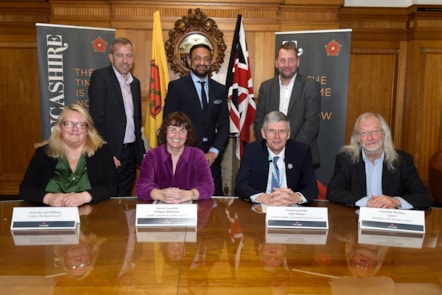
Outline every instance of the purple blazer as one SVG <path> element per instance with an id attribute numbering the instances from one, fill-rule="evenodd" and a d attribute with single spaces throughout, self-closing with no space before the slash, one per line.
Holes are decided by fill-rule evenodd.
<path id="1" fill-rule="evenodd" d="M 151 191 L 154 189 L 162 189 L 170 187 L 175 187 L 187 190 L 194 188 L 198 190 L 200 195 L 198 199 L 210 199 L 214 192 L 214 184 L 209 165 L 203 152 L 198 148 L 189 146 L 185 146 L 182 154 L 179 158 L 174 175 L 172 171 L 172 161 L 170 153 L 167 150 L 166 144 L 162 144 L 156 148 L 149 150 L 146 155 L 142 163 L 137 181 L 135 187 L 138 198 L 145 200 L 151 200 Z"/>

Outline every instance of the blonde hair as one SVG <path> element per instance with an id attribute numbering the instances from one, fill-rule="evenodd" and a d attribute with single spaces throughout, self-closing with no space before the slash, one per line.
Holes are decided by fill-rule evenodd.
<path id="1" fill-rule="evenodd" d="M 352 135 L 350 140 L 350 144 L 343 146 L 341 150 L 350 156 L 352 160 L 353 164 L 357 164 L 360 159 L 360 152 L 362 147 L 359 140 L 360 138 L 358 127 L 360 122 L 361 121 L 370 117 L 376 117 L 380 122 L 384 137 L 383 147 L 384 151 L 384 161 L 387 165 L 388 169 L 391 171 L 395 170 L 399 160 L 399 157 L 394 145 L 392 138 L 391 131 L 385 119 L 379 114 L 371 112 L 367 112 L 360 115 L 356 120 L 353 128 Z"/>
<path id="2" fill-rule="evenodd" d="M 39 147 L 47 145 L 46 151 L 49 156 L 58 159 L 62 158 L 66 156 L 61 130 L 64 119 L 68 111 L 73 111 L 77 112 L 81 114 L 87 124 L 87 132 L 85 146 L 83 151 L 89 158 L 95 154 L 96 150 L 103 146 L 105 142 L 99 134 L 93 122 L 93 120 L 89 113 L 85 108 L 78 104 L 72 104 L 65 107 L 60 114 L 54 126 L 51 134 L 48 140 L 35 144 L 35 147 Z"/>

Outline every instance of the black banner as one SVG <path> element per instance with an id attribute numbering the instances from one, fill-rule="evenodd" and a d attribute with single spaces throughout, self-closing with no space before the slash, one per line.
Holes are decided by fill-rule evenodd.
<path id="1" fill-rule="evenodd" d="M 78 103 L 88 108 L 89 104 L 87 91 L 91 74 L 94 69 L 103 67 L 109 64 L 108 54 L 115 35 L 115 30 L 111 29 L 58 25 L 46 24 L 37 23 L 37 41 L 40 91 L 40 104 L 41 116 L 42 138 L 46 139 L 50 136 L 52 127 L 62 109 L 67 105 L 74 103 Z"/>
<path id="2" fill-rule="evenodd" d="M 346 29 L 342 30 L 333 30 L 290 32 L 280 32 L 276 33 L 276 49 L 283 43 L 289 41 L 295 42 L 299 50 L 300 62 L 299 72 L 314 79 L 321 84 L 322 106 L 320 116 L 321 120 L 319 137 L 317 141 L 320 153 L 320 168 L 316 170 L 318 179 L 323 185 L 327 186 L 333 172 L 335 157 L 339 150 L 345 142 L 345 136 L 347 105 L 350 51 L 351 41 L 351 29 Z"/>

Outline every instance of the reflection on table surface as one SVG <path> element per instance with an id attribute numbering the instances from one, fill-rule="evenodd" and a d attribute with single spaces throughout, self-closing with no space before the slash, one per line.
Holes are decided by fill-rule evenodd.
<path id="1" fill-rule="evenodd" d="M 426 232 L 424 236 L 382 235 L 358 232 L 358 217 L 356 209 L 322 201 L 314 202 L 311 206 L 328 208 L 329 231 L 265 230 L 265 214 L 252 210 L 252 205 L 239 199 L 226 197 L 198 202 L 198 223 L 197 228 L 160 233 L 160 242 L 146 241 L 144 233 L 141 240 L 135 227 L 135 209 L 137 203 L 146 203 L 133 198 L 116 198 L 94 205 L 80 208 L 80 229 L 73 239 L 79 243 L 73 244 L 59 242 L 39 244 L 17 243 L 10 230 L 13 207 L 33 205 L 22 201 L 0 202 L 1 227 L 0 248 L 0 294 L 279 294 L 417 294 L 442 294 L 442 242 L 438 232 L 442 224 L 442 209 L 433 208 L 426 211 Z M 42 237 L 29 237 L 30 242 Z"/>

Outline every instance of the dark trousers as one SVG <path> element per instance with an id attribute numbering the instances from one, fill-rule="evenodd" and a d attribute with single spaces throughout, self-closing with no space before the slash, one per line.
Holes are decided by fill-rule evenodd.
<path id="1" fill-rule="evenodd" d="M 222 180 L 221 167 L 220 163 L 221 161 L 219 156 L 211 166 L 211 171 L 214 182 L 215 188 L 214 196 L 224 196 L 224 193 L 222 184 Z"/>
<path id="2" fill-rule="evenodd" d="M 131 196 L 134 184 L 136 177 L 136 166 L 137 164 L 135 148 L 135 144 L 131 143 L 124 146 L 123 150 L 118 158 L 120 160 L 121 166 L 117 169 L 118 187 L 118 196 Z"/>
<path id="3" fill-rule="evenodd" d="M 215 189 L 214 194 L 214 196 L 224 196 L 224 192 L 222 182 L 221 163 L 222 155 L 218 155 L 218 156 L 214 162 L 210 167 Z M 209 150 L 211 144 L 207 143 L 203 143 L 201 142 L 196 146 L 200 149 L 206 154 Z"/>

